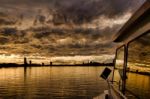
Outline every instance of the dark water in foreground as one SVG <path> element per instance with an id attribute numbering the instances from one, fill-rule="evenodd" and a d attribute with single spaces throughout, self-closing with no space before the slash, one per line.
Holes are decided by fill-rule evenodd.
<path id="1" fill-rule="evenodd" d="M 0 99 L 91 99 L 96 96 L 97 96 L 102 93 L 104 89 L 107 89 L 107 85 L 106 85 L 105 81 L 100 78 L 99 77 L 100 74 L 104 68 L 105 67 L 90 67 L 86 66 L 88 67 L 31 67 L 24 69 L 23 67 L 15 68 L 0 68 Z"/>

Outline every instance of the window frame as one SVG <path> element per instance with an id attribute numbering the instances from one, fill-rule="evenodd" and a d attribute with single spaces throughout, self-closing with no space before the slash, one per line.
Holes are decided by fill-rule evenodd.
<path id="1" fill-rule="evenodd" d="M 118 52 L 122 47 L 123 49 L 124 53 L 124 57 L 123 55 L 124 58 L 123 61 L 124 59 L 123 64 L 123 76 L 121 90 L 122 88 L 121 92 L 124 94 L 125 94 L 125 90 L 126 80 L 126 69 L 127 65 L 126 67 L 127 63 L 126 60 L 127 62 L 127 57 L 126 59 L 127 55 L 127 48 L 125 44 L 124 44 L 120 46 L 116 49 L 115 56 L 115 60 L 114 58 L 115 62 L 114 60 L 113 74 L 112 82 L 117 82 L 115 81 L 114 80 L 114 74 L 115 76 L 114 71 L 116 68 L 116 62 L 118 54 Z"/>

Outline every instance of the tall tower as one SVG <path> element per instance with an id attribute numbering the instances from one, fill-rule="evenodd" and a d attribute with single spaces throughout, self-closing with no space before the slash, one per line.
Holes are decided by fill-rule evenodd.
<path id="1" fill-rule="evenodd" d="M 24 57 L 24 65 L 27 66 L 27 59 L 28 58 Z"/>
<path id="2" fill-rule="evenodd" d="M 32 64 L 32 61 L 30 59 L 29 63 L 31 67 Z"/>

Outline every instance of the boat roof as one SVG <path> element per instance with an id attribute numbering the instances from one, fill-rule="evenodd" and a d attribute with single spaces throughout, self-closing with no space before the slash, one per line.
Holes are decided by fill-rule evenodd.
<path id="1" fill-rule="evenodd" d="M 122 42 L 126 43 L 139 36 L 143 34 L 143 33 L 150 32 L 150 0 L 147 0 L 131 17 L 119 31 L 114 35 L 113 40 L 115 42 Z"/>

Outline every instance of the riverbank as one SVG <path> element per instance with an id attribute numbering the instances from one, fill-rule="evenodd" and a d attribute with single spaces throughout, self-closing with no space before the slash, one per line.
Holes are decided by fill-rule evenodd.
<path id="1" fill-rule="evenodd" d="M 145 66 L 141 67 L 143 66 L 131 66 L 127 68 L 127 72 L 129 72 L 139 74 L 146 75 L 150 75 L 150 68 Z"/>
<path id="2" fill-rule="evenodd" d="M 48 66 L 112 66 L 115 64 L 111 63 L 94 63 L 80 64 L 43 64 L 45 63 L 39 64 L 23 64 L 9 63 L 1 63 L 0 66 L 0 68 L 5 67 L 35 67 Z"/>
<path id="3" fill-rule="evenodd" d="M 127 72 L 139 74 L 144 75 L 150 75 L 150 72 L 139 71 L 129 70 L 131 71 L 127 71 Z"/>

